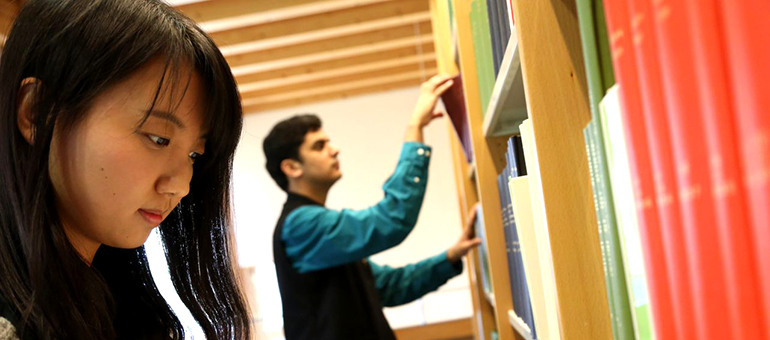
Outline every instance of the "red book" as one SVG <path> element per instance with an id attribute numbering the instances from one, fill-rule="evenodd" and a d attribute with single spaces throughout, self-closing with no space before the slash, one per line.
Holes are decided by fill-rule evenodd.
<path id="1" fill-rule="evenodd" d="M 759 276 L 759 286 L 764 288 L 760 291 L 763 323 L 766 327 L 764 339 L 770 339 L 770 267 L 770 94 L 770 28 L 768 21 L 770 17 L 770 0 L 719 0 L 723 46 L 718 50 L 726 56 L 731 97 L 740 156 L 743 181 L 752 229 L 753 249 L 757 262 L 756 271 Z"/>
<path id="2" fill-rule="evenodd" d="M 724 318 L 728 310 L 724 267 L 712 197 L 709 156 L 711 152 L 706 145 L 707 139 L 701 114 L 703 109 L 700 101 L 703 94 L 699 92 L 699 82 L 704 81 L 698 74 L 693 64 L 694 56 L 693 46 L 689 32 L 690 28 L 685 0 L 654 0 L 654 26 L 668 121 L 685 242 L 681 245 L 687 250 L 693 303 L 690 307 L 694 312 L 697 336 L 691 339 L 731 339 L 733 325 Z"/>
<path id="3" fill-rule="evenodd" d="M 645 256 L 649 256 L 647 271 L 650 276 L 650 294 L 657 339 L 694 339 L 694 324 L 691 308 L 687 255 L 681 245 L 683 241 L 671 151 L 669 147 L 668 129 L 660 83 L 654 37 L 650 16 L 651 8 L 646 0 L 611 1 L 605 1 L 605 9 L 615 51 L 628 51 L 626 57 L 624 52 L 616 52 L 614 57 L 616 77 L 621 86 L 627 88 L 623 96 L 637 99 L 629 100 L 626 110 L 628 130 L 646 127 L 639 137 L 649 148 L 649 162 L 652 192 L 648 195 L 655 197 L 657 213 L 660 223 L 657 229 L 649 228 L 640 221 L 640 230 L 648 234 L 649 240 L 645 246 Z"/>
<path id="4" fill-rule="evenodd" d="M 441 98 L 447 113 L 457 134 L 458 139 L 462 146 L 468 163 L 472 163 L 473 156 L 470 127 L 468 121 L 461 75 L 458 75 L 453 78 L 453 85 L 445 92 L 441 96 Z"/>
<path id="5" fill-rule="evenodd" d="M 725 64 L 724 47 L 720 30 L 718 0 L 685 0 L 693 48 L 694 64 L 698 77 L 697 83 L 700 94 L 701 107 L 700 112 L 706 138 L 706 145 L 710 155 L 710 181 L 712 189 L 712 198 L 724 263 L 728 307 L 727 316 L 734 327 L 731 339 L 763 339 L 763 328 L 760 306 L 756 303 L 760 297 L 757 279 L 754 255 L 751 251 L 751 230 L 748 220 L 742 184 L 737 139 L 734 130 L 734 121 L 735 113 L 732 109 Z"/>

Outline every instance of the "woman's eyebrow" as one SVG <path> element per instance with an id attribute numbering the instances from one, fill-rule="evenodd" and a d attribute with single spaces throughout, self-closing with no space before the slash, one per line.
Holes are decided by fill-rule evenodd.
<path id="1" fill-rule="evenodd" d="M 154 110 L 150 112 L 149 111 L 149 115 L 157 118 L 166 120 L 172 123 L 181 129 L 185 129 L 186 127 L 174 114 L 166 111 L 162 111 Z"/>
<path id="2" fill-rule="evenodd" d="M 178 127 L 183 131 L 186 127 L 178 118 L 175 114 L 166 111 L 154 110 L 149 112 L 149 115 L 161 119 L 166 120 L 170 122 Z M 207 140 L 210 136 L 210 131 L 205 131 L 207 132 L 202 132 L 198 138 L 201 140 Z"/>

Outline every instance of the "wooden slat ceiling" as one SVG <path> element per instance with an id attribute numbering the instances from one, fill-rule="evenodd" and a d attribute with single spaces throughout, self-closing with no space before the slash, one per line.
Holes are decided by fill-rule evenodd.
<path id="1" fill-rule="evenodd" d="M 419 85 L 424 80 L 436 73 L 436 62 L 428 0 L 211 0 L 175 6 L 181 11 L 195 20 L 210 34 L 228 60 L 240 89 L 246 114 L 316 102 Z M 0 0 L 0 49 L 15 15 L 22 0 Z"/>
<path id="2" fill-rule="evenodd" d="M 0 0 L 0 50 L 4 45 L 4 44 L 13 22 L 19 9 L 19 2 L 15 0 Z"/>
<path id="3" fill-rule="evenodd" d="M 242 96 L 245 114 L 253 113 L 417 85 L 437 72 L 428 1 L 429 0 L 212 0 L 177 6 L 177 8 L 198 22 L 209 33 L 225 55 L 236 77 Z"/>

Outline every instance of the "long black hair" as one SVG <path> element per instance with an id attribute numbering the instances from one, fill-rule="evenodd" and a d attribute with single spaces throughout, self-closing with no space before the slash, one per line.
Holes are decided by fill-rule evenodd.
<path id="1" fill-rule="evenodd" d="M 68 131 L 82 121 L 95 97 L 158 57 L 165 61 L 164 79 L 158 85 L 158 94 L 174 84 L 174 75 L 189 74 L 191 67 L 201 79 L 204 91 L 204 126 L 209 127 L 204 156 L 195 162 L 189 193 L 159 227 L 174 287 L 209 339 L 248 339 L 250 318 L 233 270 L 230 239 L 230 185 L 233 157 L 242 126 L 242 112 L 237 87 L 226 61 L 210 38 L 189 19 L 158 0 L 27 0 L 12 28 L 0 59 L 0 295 L 17 313 L 20 338 L 61 339 L 91 339 L 184 338 L 184 333 L 179 321 L 160 294 L 152 279 L 144 249 L 116 249 L 102 244 L 90 267 L 81 259 L 65 235 L 54 202 L 54 194 L 49 175 L 49 155 L 54 129 Z M 22 80 L 29 77 L 39 79 L 33 98 L 34 141 L 28 144 L 17 126 L 18 96 Z"/>

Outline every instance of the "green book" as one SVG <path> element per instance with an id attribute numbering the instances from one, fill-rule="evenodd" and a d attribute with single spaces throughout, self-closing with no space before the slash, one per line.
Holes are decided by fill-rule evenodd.
<path id="1" fill-rule="evenodd" d="M 608 87 L 614 82 L 604 21 L 601 0 L 576 0 L 581 37 L 592 120 L 583 131 L 589 160 L 598 226 L 605 272 L 605 280 L 614 340 L 628 340 L 635 339 L 633 319 L 630 303 L 617 225 L 612 188 L 610 184 L 609 171 L 605 151 L 599 105 Z"/>
<path id="2" fill-rule="evenodd" d="M 621 110 L 617 86 L 613 86 L 600 104 L 601 120 L 603 124 L 603 136 L 614 196 L 618 228 L 621 240 L 621 247 L 624 264 L 626 280 L 631 283 L 631 293 L 629 297 L 631 302 L 637 340 L 654 340 L 652 321 L 650 313 L 649 298 L 643 254 L 636 209 L 634 187 L 632 181 L 624 131 L 623 116 Z"/>
<path id="3" fill-rule="evenodd" d="M 454 15 L 453 11 L 452 0 L 446 0 L 449 12 L 449 22 L 452 23 L 454 19 L 453 17 Z"/>
<path id="4" fill-rule="evenodd" d="M 492 55 L 491 34 L 490 34 L 487 8 L 485 0 L 474 0 L 471 4 L 470 19 L 477 74 L 482 116 L 485 115 L 491 96 L 495 81 L 494 67 Z"/>
<path id="5" fill-rule="evenodd" d="M 487 239 L 485 233 L 483 217 L 480 206 L 476 211 L 477 213 L 477 218 L 474 225 L 475 231 L 482 243 L 477 249 L 479 254 L 478 263 L 481 274 L 481 279 L 483 288 L 486 293 L 489 294 L 493 293 L 491 282 L 491 277 L 488 252 Z"/>

